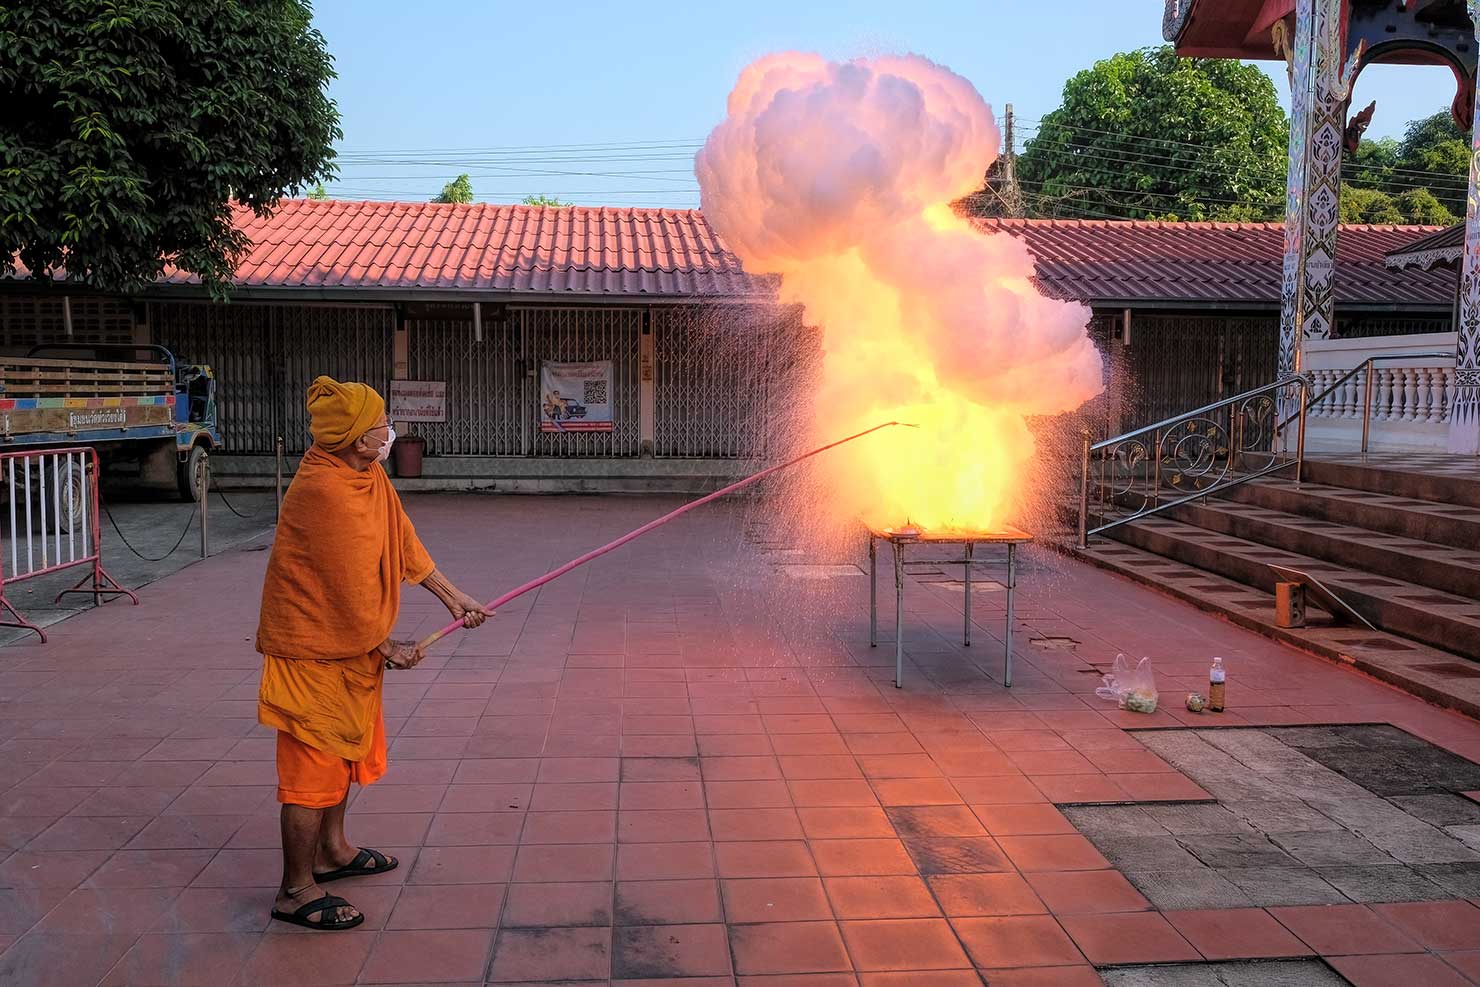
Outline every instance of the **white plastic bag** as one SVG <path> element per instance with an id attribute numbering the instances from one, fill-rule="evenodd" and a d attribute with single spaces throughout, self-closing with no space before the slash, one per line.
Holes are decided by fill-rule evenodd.
<path id="1" fill-rule="evenodd" d="M 1111 672 L 1103 676 L 1104 685 L 1096 689 L 1096 696 L 1117 701 L 1119 708 L 1134 712 L 1151 713 L 1157 708 L 1158 695 L 1151 663 L 1149 657 L 1144 657 L 1133 666 L 1124 654 L 1118 654 L 1113 663 Z"/>

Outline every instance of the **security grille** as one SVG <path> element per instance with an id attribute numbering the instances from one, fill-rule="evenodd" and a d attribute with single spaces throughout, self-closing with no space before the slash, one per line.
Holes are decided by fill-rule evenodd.
<path id="1" fill-rule="evenodd" d="M 526 421 L 531 422 L 532 450 L 536 455 L 569 458 L 630 457 L 638 455 L 640 442 L 638 369 L 639 345 L 643 312 L 630 310 L 562 308 L 517 310 L 514 318 L 523 320 L 523 331 L 530 368 L 538 372 L 543 361 L 570 362 L 613 361 L 612 432 L 539 432 L 540 405 L 536 387 L 526 390 Z"/>
<path id="2" fill-rule="evenodd" d="M 411 432 L 428 440 L 428 455 L 521 455 L 527 408 L 526 388 L 520 356 L 520 340 L 517 317 L 506 322 L 483 322 L 483 341 L 475 341 L 472 321 L 414 320 L 408 323 L 408 359 L 411 379 L 446 382 L 446 423 L 416 423 L 409 426 Z"/>

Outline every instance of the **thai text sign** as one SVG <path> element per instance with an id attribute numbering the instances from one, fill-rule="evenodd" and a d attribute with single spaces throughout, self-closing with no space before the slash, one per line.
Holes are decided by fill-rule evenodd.
<path id="1" fill-rule="evenodd" d="M 407 422 L 427 422 L 438 423 L 446 421 L 446 381 L 391 380 L 388 407 L 388 416 L 392 421 Z"/>
<path id="2" fill-rule="evenodd" d="M 543 362 L 541 366 L 541 406 L 540 427 L 542 432 L 609 432 L 613 430 L 612 404 L 613 361 L 597 361 L 585 363 L 565 363 Z"/>

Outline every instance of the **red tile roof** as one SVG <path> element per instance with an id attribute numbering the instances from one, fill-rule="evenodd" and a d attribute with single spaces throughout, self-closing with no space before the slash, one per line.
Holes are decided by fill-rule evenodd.
<path id="1" fill-rule="evenodd" d="M 1035 220 L 989 219 L 976 221 L 980 229 L 1022 237 L 1035 257 L 1040 288 L 1051 295 L 1101 304 L 1201 304 L 1277 306 L 1281 291 L 1284 224 L 1174 223 L 1097 220 Z M 1382 226 L 1348 225 L 1340 229 L 1337 252 L 1336 291 L 1338 305 L 1451 306 L 1456 286 L 1453 270 L 1389 270 L 1384 256 L 1440 229 L 1432 226 Z"/>
<path id="2" fill-rule="evenodd" d="M 288 200 L 266 220 L 240 209 L 236 220 L 253 243 L 237 274 L 244 294 L 407 297 L 415 293 L 472 291 L 546 300 L 749 299 L 772 297 L 776 280 L 749 275 L 699 211 L 581 207 L 546 209 L 516 205 Z M 1283 225 L 993 219 L 976 221 L 982 230 L 1022 237 L 1036 258 L 1039 288 L 1050 294 L 1116 308 L 1122 305 L 1279 307 Z M 1337 304 L 1449 307 L 1456 277 L 1452 270 L 1400 271 L 1386 269 L 1383 256 L 1437 230 L 1433 227 L 1346 226 L 1338 242 Z M 163 279 L 167 285 L 189 287 L 196 279 L 176 272 Z"/>
<path id="3" fill-rule="evenodd" d="M 750 277 L 697 210 L 568 207 L 552 209 L 515 205 L 289 200 L 265 220 L 244 209 L 237 212 L 237 223 L 254 244 L 238 270 L 238 283 L 247 288 L 388 289 L 468 289 L 488 292 L 570 296 L 769 296 L 775 288 L 769 279 Z M 165 279 L 172 284 L 192 283 L 194 278 L 179 273 Z"/>

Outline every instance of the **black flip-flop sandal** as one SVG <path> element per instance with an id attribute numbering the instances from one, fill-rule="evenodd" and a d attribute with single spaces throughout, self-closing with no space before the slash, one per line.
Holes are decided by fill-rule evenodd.
<path id="1" fill-rule="evenodd" d="M 365 917 L 363 913 L 356 914 L 352 919 L 313 921 L 309 917 L 329 910 L 344 907 L 354 907 L 342 897 L 326 894 L 321 897 L 303 905 L 291 913 L 282 912 L 274 908 L 271 912 L 271 918 L 305 928 L 332 931 L 344 930 L 356 927 L 363 923 Z"/>
<path id="2" fill-rule="evenodd" d="M 400 861 L 393 861 L 384 854 L 377 850 L 362 848 L 349 864 L 329 872 L 313 875 L 315 882 L 321 884 L 347 878 L 372 875 L 394 870 Z M 365 865 L 373 861 L 375 866 L 368 867 Z"/>

